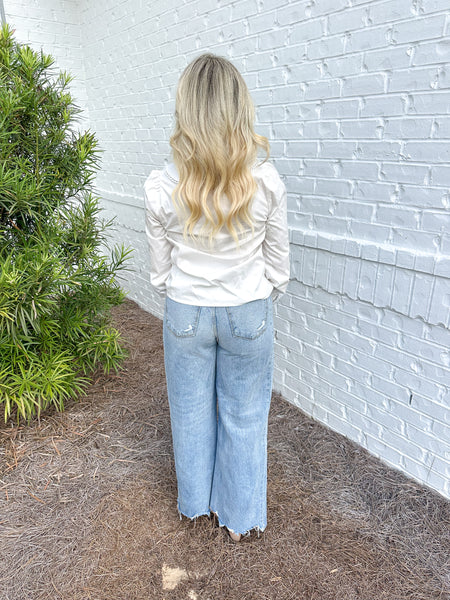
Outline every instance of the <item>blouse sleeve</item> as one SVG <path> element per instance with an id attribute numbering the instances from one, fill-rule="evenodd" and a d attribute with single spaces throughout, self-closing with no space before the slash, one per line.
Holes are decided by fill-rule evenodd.
<path id="1" fill-rule="evenodd" d="M 289 237 L 287 221 L 287 197 L 286 188 L 278 173 L 273 166 L 270 173 L 270 181 L 267 182 L 267 189 L 272 202 L 266 225 L 266 233 L 262 248 L 266 264 L 265 271 L 265 275 L 274 287 L 272 297 L 275 301 L 286 291 L 289 281 L 290 275 L 289 252 Z"/>
<path id="2" fill-rule="evenodd" d="M 166 292 L 166 282 L 170 273 L 171 267 L 171 256 L 172 246 L 167 239 L 165 229 L 161 221 L 160 214 L 161 210 L 160 185 L 160 171 L 155 170 L 151 172 L 144 185 L 145 215 L 145 230 L 150 252 L 150 281 L 152 285 L 158 292 L 162 294 Z"/>

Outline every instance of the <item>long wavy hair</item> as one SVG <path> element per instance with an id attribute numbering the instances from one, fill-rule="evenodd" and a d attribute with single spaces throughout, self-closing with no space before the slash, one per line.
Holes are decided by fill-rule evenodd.
<path id="1" fill-rule="evenodd" d="M 251 168 L 257 160 L 258 148 L 265 149 L 266 156 L 263 162 L 269 158 L 269 143 L 266 137 L 254 133 L 254 106 L 245 82 L 236 67 L 225 58 L 208 53 L 198 57 L 187 66 L 180 78 L 176 95 L 175 128 L 170 140 L 174 162 L 179 174 L 179 181 L 172 195 L 175 204 L 181 210 L 184 221 L 184 236 L 195 238 L 194 227 L 204 217 L 200 233 L 207 231 L 210 243 L 224 225 L 238 244 L 238 232 L 242 232 L 244 221 L 253 229 L 250 207 L 252 199 L 256 191 L 256 183 L 251 173 Z M 221 202 L 225 196 L 228 201 L 227 209 L 223 210 Z"/>

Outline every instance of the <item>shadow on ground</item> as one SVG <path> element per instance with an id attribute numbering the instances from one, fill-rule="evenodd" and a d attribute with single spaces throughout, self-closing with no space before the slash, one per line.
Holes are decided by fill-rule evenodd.
<path id="1" fill-rule="evenodd" d="M 129 300 L 114 310 L 114 319 L 126 340 L 131 353 L 119 375 L 97 376 L 86 397 L 67 405 L 64 413 L 49 412 L 28 427 L 0 426 L 0 600 L 242 600 L 287 599 L 324 600 L 443 600 L 450 597 L 449 556 L 450 502 L 388 468 L 349 441 L 314 422 L 278 396 L 273 397 L 269 429 L 268 527 L 259 538 L 256 533 L 235 545 L 215 521 L 204 516 L 193 522 L 179 519 L 176 507 L 176 485 L 163 366 L 161 322 Z"/>

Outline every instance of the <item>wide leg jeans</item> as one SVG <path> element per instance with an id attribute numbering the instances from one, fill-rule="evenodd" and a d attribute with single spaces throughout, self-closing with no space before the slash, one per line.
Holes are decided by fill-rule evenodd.
<path id="1" fill-rule="evenodd" d="M 180 513 L 192 519 L 212 511 L 218 516 L 219 524 L 236 533 L 246 533 L 252 529 L 263 531 L 267 523 L 267 427 L 272 388 L 273 366 L 273 312 L 272 297 L 236 306 L 224 307 L 186 305 L 166 298 L 163 330 L 164 344 L 164 356 L 178 492 L 177 506 Z"/>

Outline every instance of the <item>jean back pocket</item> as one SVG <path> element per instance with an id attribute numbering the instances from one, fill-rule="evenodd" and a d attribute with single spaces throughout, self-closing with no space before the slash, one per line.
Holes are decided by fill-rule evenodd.
<path id="1" fill-rule="evenodd" d="M 183 304 L 175 301 L 167 297 L 165 307 L 165 314 L 164 316 L 167 327 L 176 337 L 191 337 L 195 336 L 197 331 L 201 308 L 200 306 Z"/>
<path id="2" fill-rule="evenodd" d="M 269 298 L 249 302 L 242 305 L 227 307 L 227 313 L 231 330 L 233 336 L 250 340 L 257 338 L 267 329 L 268 318 Z"/>

